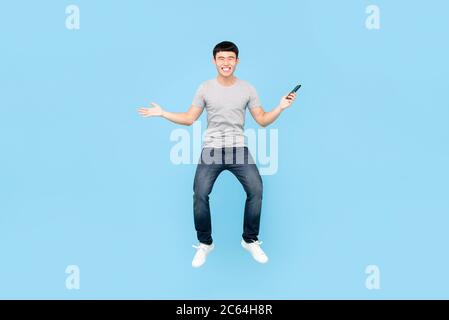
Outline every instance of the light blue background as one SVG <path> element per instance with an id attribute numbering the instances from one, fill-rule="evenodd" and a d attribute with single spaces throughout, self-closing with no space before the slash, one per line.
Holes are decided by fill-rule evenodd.
<path id="1" fill-rule="evenodd" d="M 445 1 L 249 1 L 75 1 L 10 1 L 2 3 L 0 14 L 0 150 L 0 298 L 119 299 L 279 299 L 352 298 L 362 299 L 397 298 L 449 298 L 448 217 L 449 141 L 448 23 L 449 2 Z M 191 269 L 195 238 L 191 200 L 195 165 L 173 165 L 170 161 L 170 133 L 179 126 L 159 118 L 140 118 L 136 109 L 154 101 L 171 111 L 187 111 L 198 84 L 217 75 L 210 56 L 213 46 L 224 39 L 239 44 L 241 62 L 235 75 L 254 84 L 267 111 L 274 108 L 280 97 L 298 82 L 303 84 L 296 102 L 271 127 L 279 130 L 279 173 L 264 177 L 264 195 L 260 238 L 271 262 L 258 266 L 240 246 L 245 195 L 238 181 L 227 171 L 220 176 L 211 195 L 215 249 L 202 269 Z M 76 3 L 81 11 L 81 30 L 72 31 L 65 29 L 65 6 Z M 65 266 L 75 264 L 81 268 L 81 289 L 69 291 L 65 286 Z M 369 290 L 365 286 L 365 266 L 375 264 L 381 270 L 381 290 Z M 381 30 L 365 29 L 366 5 L 377 4 L 381 11 Z M 258 128 L 248 112 L 247 128 Z"/>

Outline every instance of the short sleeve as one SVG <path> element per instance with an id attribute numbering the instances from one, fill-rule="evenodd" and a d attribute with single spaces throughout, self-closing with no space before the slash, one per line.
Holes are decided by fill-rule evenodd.
<path id="1" fill-rule="evenodd" d="M 205 104 L 204 93 L 204 86 L 202 83 L 198 88 L 195 94 L 194 98 L 192 102 L 192 105 L 202 108 L 204 108 Z"/>
<path id="2" fill-rule="evenodd" d="M 251 109 L 255 107 L 260 107 L 261 105 L 256 89 L 251 85 L 249 85 L 249 100 L 247 104 L 247 106 L 250 110 Z"/>

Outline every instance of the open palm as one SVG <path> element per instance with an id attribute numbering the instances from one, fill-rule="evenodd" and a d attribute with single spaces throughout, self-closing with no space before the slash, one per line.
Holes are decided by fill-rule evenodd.
<path id="1" fill-rule="evenodd" d="M 154 106 L 149 108 L 145 107 L 141 107 L 138 111 L 140 115 L 144 117 L 161 116 L 163 111 L 161 107 L 159 105 L 155 103 L 151 103 L 152 106 Z"/>

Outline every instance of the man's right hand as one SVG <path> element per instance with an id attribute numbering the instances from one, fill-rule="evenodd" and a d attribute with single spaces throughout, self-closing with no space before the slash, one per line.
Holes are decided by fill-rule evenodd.
<path id="1" fill-rule="evenodd" d="M 155 103 L 151 103 L 152 107 L 151 108 L 141 107 L 138 111 L 141 116 L 146 117 L 158 116 L 162 116 L 163 112 L 163 110 L 159 105 Z"/>

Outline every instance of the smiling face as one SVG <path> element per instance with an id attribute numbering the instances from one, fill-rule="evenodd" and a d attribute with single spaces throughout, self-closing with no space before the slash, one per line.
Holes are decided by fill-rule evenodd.
<path id="1" fill-rule="evenodd" d="M 213 61 L 216 67 L 218 72 L 221 76 L 226 78 L 231 77 L 232 77 L 237 65 L 239 62 L 239 60 L 234 52 L 230 51 L 219 51 L 221 52 L 217 52 Z"/>

